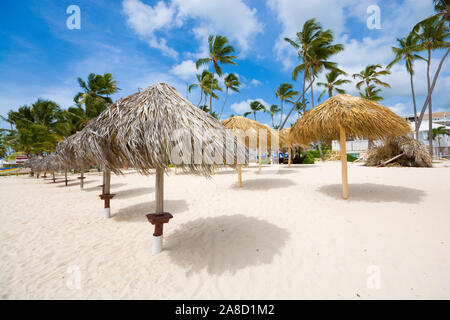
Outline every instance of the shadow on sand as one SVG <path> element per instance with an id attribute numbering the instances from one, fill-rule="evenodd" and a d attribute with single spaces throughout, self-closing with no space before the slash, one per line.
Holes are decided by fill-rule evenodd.
<path id="1" fill-rule="evenodd" d="M 270 264 L 286 243 L 289 238 L 288 231 L 266 221 L 242 215 L 225 216 L 202 218 L 197 219 L 180 226 L 176 231 L 170 232 L 165 241 L 167 253 L 173 262 L 186 270 L 188 275 L 197 272 L 201 272 L 204 268 L 208 273 L 219 275 L 227 271 L 232 273 L 249 266 L 264 264 Z"/>
<path id="2" fill-rule="evenodd" d="M 114 183 L 112 184 L 111 185 L 111 193 L 117 193 L 120 191 L 115 192 L 115 190 L 113 190 L 121 187 L 126 185 L 128 184 L 122 183 Z M 102 182 L 103 181 L 99 181 L 97 182 L 99 183 L 94 186 L 88 188 L 84 188 L 85 191 L 89 191 L 96 190 L 101 192 L 101 188 L 100 185 Z"/>
<path id="3" fill-rule="evenodd" d="M 349 184 L 349 197 L 348 201 L 384 202 L 418 203 L 420 203 L 422 199 L 426 194 L 424 191 L 407 187 L 387 185 L 368 183 L 364 183 L 362 184 Z M 333 184 L 331 185 L 326 185 L 318 188 L 318 191 L 328 196 L 338 199 L 342 199 L 342 184 Z"/>
<path id="4" fill-rule="evenodd" d="M 68 184 L 66 187 L 65 184 L 63 184 L 57 185 L 58 188 L 61 188 L 75 186 L 79 186 L 80 184 L 79 180 L 72 183 L 68 183 Z M 90 180 L 85 180 L 84 183 L 84 185 L 93 183 L 96 181 Z M 84 191 L 89 191 L 89 188 L 83 188 Z M 70 181 L 69 179 L 68 181 Z M 63 181 L 64 183 L 64 180 Z"/>
<path id="5" fill-rule="evenodd" d="M 115 199 L 125 199 L 135 197 L 146 194 L 150 194 L 149 195 L 156 190 L 152 187 L 146 187 L 142 188 L 139 188 L 123 190 L 117 191 L 117 193 L 115 197 Z"/>
<path id="6" fill-rule="evenodd" d="M 233 184 L 231 188 L 235 189 L 250 190 L 268 190 L 273 189 L 286 188 L 296 184 L 292 180 L 286 179 L 258 178 L 260 179 L 246 179 L 244 174 L 242 182 L 242 188 L 238 188 L 237 182 Z"/>
<path id="7" fill-rule="evenodd" d="M 130 222 L 147 222 L 146 214 L 155 212 L 155 201 L 150 201 L 126 207 L 118 210 L 112 217 L 115 221 L 121 222 L 123 221 Z M 185 200 L 164 200 L 164 211 L 168 212 L 174 215 L 186 211 L 188 208 L 187 204 Z"/>

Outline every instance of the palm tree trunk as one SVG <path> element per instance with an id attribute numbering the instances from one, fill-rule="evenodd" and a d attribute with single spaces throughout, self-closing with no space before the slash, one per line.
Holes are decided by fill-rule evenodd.
<path id="1" fill-rule="evenodd" d="M 283 119 L 283 99 L 281 99 L 281 107 L 280 122 L 280 126 L 281 128 L 281 126 Z M 279 127 L 279 129 L 280 131 L 281 129 Z"/>
<path id="2" fill-rule="evenodd" d="M 432 125 L 432 105 L 431 96 L 430 96 L 428 105 L 429 105 L 429 120 L 428 118 L 429 126 L 428 136 L 429 144 L 429 151 L 432 158 L 433 156 L 433 146 Z M 431 54 L 431 50 L 429 46 L 428 48 L 428 52 L 427 71 L 427 81 L 428 95 L 430 95 L 431 87 L 430 84 L 430 72 Z"/>
<path id="3" fill-rule="evenodd" d="M 228 87 L 226 87 L 226 96 L 219 115 L 218 118 L 219 122 L 222 114 L 227 101 L 228 95 Z"/>
<path id="4" fill-rule="evenodd" d="M 256 111 L 252 112 L 254 113 L 254 119 L 256 122 Z"/>
<path id="5" fill-rule="evenodd" d="M 292 112 L 295 108 L 296 104 L 300 101 L 300 99 L 304 98 L 305 93 L 308 91 L 311 86 L 311 82 L 306 89 L 302 94 L 297 100 L 295 104 L 293 104 L 293 105 L 289 112 L 284 120 L 284 121 L 281 126 L 278 130 L 282 130 L 285 125 L 288 119 Z"/>
<path id="6" fill-rule="evenodd" d="M 199 102 L 198 101 L 197 107 L 198 107 L 203 99 L 203 88 L 201 88 L 201 96 Z"/>
<path id="7" fill-rule="evenodd" d="M 213 114 L 212 103 L 213 86 L 214 75 L 215 73 L 215 69 L 214 60 L 213 63 L 213 69 L 211 81 L 211 86 L 210 103 L 210 113 Z"/>
<path id="8" fill-rule="evenodd" d="M 427 107 L 436 83 L 438 77 L 444 61 L 450 52 L 450 47 L 446 52 L 444 56 L 442 58 L 438 66 L 438 68 L 433 79 L 433 81 L 431 86 L 431 90 L 428 92 L 427 97 L 422 108 L 417 124 L 416 131 L 418 131 L 423 120 L 423 117 Z"/>
<path id="9" fill-rule="evenodd" d="M 315 79 L 315 78 L 314 75 L 311 84 L 311 105 L 313 109 L 315 105 L 314 101 L 313 86 L 312 84 L 314 83 Z M 324 158 L 323 153 L 321 147 L 321 141 L 319 141 L 318 145 L 318 149 L 320 154 L 321 160 L 324 161 Z"/>
<path id="10" fill-rule="evenodd" d="M 412 94 L 413 102 L 414 114 L 415 132 L 416 140 L 420 139 L 419 138 L 418 135 L 419 133 L 417 129 L 417 112 L 415 96 L 414 86 L 413 81 L 413 76 L 411 72 L 410 74 L 410 81 Z"/>

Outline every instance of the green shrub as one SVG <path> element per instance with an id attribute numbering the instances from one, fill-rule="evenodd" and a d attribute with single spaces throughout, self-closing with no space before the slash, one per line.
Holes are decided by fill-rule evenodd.
<path id="1" fill-rule="evenodd" d="M 305 164 L 314 164 L 315 160 L 314 161 L 314 157 L 315 159 L 313 151 L 309 151 L 307 152 L 305 157 L 303 157 L 303 159 L 302 163 Z"/>
<path id="2" fill-rule="evenodd" d="M 350 154 L 347 154 L 347 160 L 348 162 L 352 162 L 358 159 L 358 158 Z"/>

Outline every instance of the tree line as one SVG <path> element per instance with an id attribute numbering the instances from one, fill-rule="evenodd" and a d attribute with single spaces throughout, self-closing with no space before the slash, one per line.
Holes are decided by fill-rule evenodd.
<path id="1" fill-rule="evenodd" d="M 418 140 L 419 129 L 427 109 L 429 116 L 429 148 L 433 154 L 433 139 L 447 133 L 443 128 L 433 133 L 432 122 L 432 94 L 444 62 L 450 51 L 448 39 L 450 18 L 448 0 L 434 0 L 435 14 L 417 23 L 406 37 L 397 39 L 397 46 L 392 48 L 394 58 L 385 68 L 380 64 L 370 64 L 358 73 L 352 75 L 353 79 L 358 80 L 355 85 L 361 97 L 375 101 L 383 100 L 381 87 L 390 88 L 389 83 L 380 80 L 380 76 L 388 76 L 393 65 L 402 63 L 410 77 L 411 95 L 414 114 L 415 136 Z M 0 157 L 4 157 L 10 150 L 31 155 L 49 153 L 55 150 L 56 143 L 82 129 L 88 121 L 102 112 L 112 101 L 109 96 L 118 91 L 117 82 L 109 72 L 101 75 L 91 73 L 86 82 L 78 77 L 78 82 L 81 90 L 74 98 L 75 105 L 64 110 L 53 101 L 40 99 L 30 106 L 20 106 L 17 111 L 11 110 L 2 118 L 10 124 L 10 129 L 0 129 Z M 275 89 L 274 95 L 280 102 L 269 107 L 256 100 L 249 103 L 250 111 L 243 113 L 245 117 L 251 116 L 257 121 L 257 114 L 262 112 L 270 114 L 272 127 L 279 130 L 285 127 L 289 118 L 294 114 L 299 118 L 315 106 L 314 85 L 322 89 L 317 98 L 317 104 L 326 96 L 331 97 L 336 93 L 341 94 L 346 92 L 342 86 L 351 82 L 347 77 L 347 73 L 331 60 L 333 56 L 344 50 L 344 44 L 334 43 L 333 31 L 325 28 L 314 18 L 305 22 L 295 37 L 283 39 L 296 51 L 299 62 L 292 71 L 292 80 L 294 84 L 283 82 Z M 220 120 L 223 115 L 230 91 L 239 92 L 242 84 L 236 73 L 224 73 L 223 68 L 228 65 L 237 66 L 235 50 L 226 37 L 221 35 L 209 35 L 208 40 L 209 56 L 196 60 L 196 69 L 203 69 L 196 77 L 196 82 L 188 86 L 188 93 L 196 88 L 200 89 L 200 98 L 196 106 Z M 414 84 L 414 65 L 416 61 L 424 61 L 427 65 L 427 95 L 421 108 L 417 103 Z M 434 75 L 430 71 L 433 51 L 445 50 Z M 223 103 L 216 110 L 213 105 L 213 100 L 219 100 L 218 92 L 223 92 L 222 84 L 225 89 L 225 97 Z M 325 71 L 325 82 L 316 82 L 317 78 Z M 309 92 L 310 102 L 305 96 Z M 294 88 L 298 80 L 298 90 Z M 279 113 L 279 121 L 274 120 Z M 285 116 L 286 107 L 289 111 Z"/>

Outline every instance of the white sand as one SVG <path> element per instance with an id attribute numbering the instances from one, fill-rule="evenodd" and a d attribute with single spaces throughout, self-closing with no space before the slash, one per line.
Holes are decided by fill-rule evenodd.
<path id="1" fill-rule="evenodd" d="M 113 218 L 103 219 L 103 202 L 98 198 L 101 176 L 97 173 L 88 174 L 84 191 L 79 191 L 78 180 L 72 175 L 69 187 L 65 187 L 60 176 L 56 185 L 49 180 L 26 177 L 0 177 L 0 299 L 78 298 L 213 299 L 259 299 L 346 298 L 355 299 L 392 298 L 450 298 L 450 168 L 369 168 L 354 164 L 349 165 L 350 199 L 345 201 L 340 198 L 340 166 L 337 161 L 316 165 L 298 165 L 275 172 L 265 168 L 262 175 L 258 175 L 255 168 L 245 169 L 243 175 L 244 188 L 236 189 L 237 175 L 230 169 L 220 171 L 211 179 L 179 174 L 166 176 L 165 209 L 175 216 L 165 228 L 164 251 L 155 257 L 151 255 L 152 227 L 143 215 L 154 211 L 154 176 L 145 177 L 131 172 L 123 176 L 112 176 L 112 192 L 118 194 L 111 202 Z M 77 288 L 77 273 L 80 280 Z"/>

